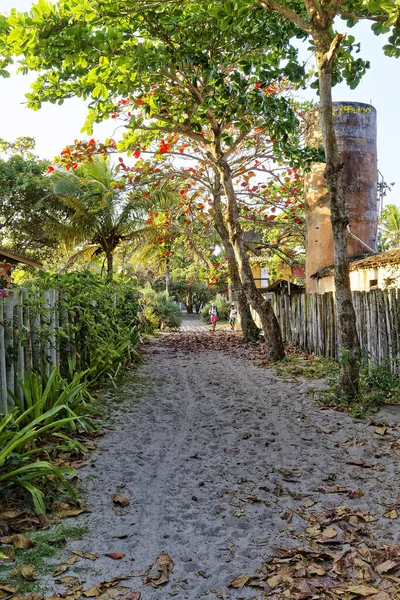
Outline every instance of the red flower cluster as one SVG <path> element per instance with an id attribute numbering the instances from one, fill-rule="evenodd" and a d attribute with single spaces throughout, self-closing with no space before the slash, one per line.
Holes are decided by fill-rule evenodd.
<path id="1" fill-rule="evenodd" d="M 161 153 L 165 153 L 169 151 L 170 145 L 164 140 L 162 140 L 160 144 L 159 151 Z"/>

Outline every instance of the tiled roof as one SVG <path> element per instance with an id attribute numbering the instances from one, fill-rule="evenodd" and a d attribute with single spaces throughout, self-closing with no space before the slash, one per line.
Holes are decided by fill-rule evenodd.
<path id="1" fill-rule="evenodd" d="M 396 248 L 391 250 L 361 257 L 357 257 L 353 259 L 350 259 L 350 271 L 366 269 L 372 269 L 391 264 L 400 264 L 400 248 Z M 321 268 L 310 277 L 319 279 L 320 278 L 332 275 L 334 271 L 333 265 Z"/>
<path id="2" fill-rule="evenodd" d="M 40 263 L 30 259 L 26 257 L 22 257 L 11 252 L 3 248 L 0 248 L 0 261 L 5 260 L 9 260 L 13 262 L 24 264 L 35 267 L 35 268 L 42 269 L 43 265 Z"/>

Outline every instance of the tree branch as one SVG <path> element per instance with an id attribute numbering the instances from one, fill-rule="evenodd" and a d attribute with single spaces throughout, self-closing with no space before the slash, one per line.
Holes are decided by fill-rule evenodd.
<path id="1" fill-rule="evenodd" d="M 337 52 L 338 49 L 342 40 L 345 36 L 344 34 L 336 34 L 334 38 L 331 43 L 330 48 L 327 54 L 326 55 L 324 63 L 323 68 L 327 70 L 331 67 L 334 62 Z"/>
<path id="2" fill-rule="evenodd" d="M 273 0 L 259 0 L 259 2 L 263 7 L 278 13 L 283 17 L 289 20 L 302 30 L 309 34 L 313 33 L 312 32 L 312 27 L 310 23 L 299 16 L 296 12 L 289 8 L 279 4 Z"/>
<path id="3" fill-rule="evenodd" d="M 383 22 L 387 21 L 388 17 L 388 15 L 371 15 L 367 16 L 363 15 L 359 15 L 355 13 L 344 11 L 339 10 L 338 12 L 339 16 L 340 16 L 346 19 L 361 20 L 367 20 L 375 22 Z"/>

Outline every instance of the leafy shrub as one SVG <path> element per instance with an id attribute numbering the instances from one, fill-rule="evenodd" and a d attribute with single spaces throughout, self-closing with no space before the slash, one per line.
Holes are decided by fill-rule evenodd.
<path id="1" fill-rule="evenodd" d="M 165 292 L 158 292 L 153 289 L 149 283 L 141 290 L 143 296 L 141 301 L 142 307 L 142 321 L 141 325 L 146 332 L 151 332 L 157 329 L 163 330 L 180 328 L 182 318 L 174 301 L 166 297 Z"/>
<path id="2" fill-rule="evenodd" d="M 43 274 L 30 284 L 30 293 L 25 305 L 30 309 L 32 318 L 39 315 L 41 320 L 41 329 L 35 333 L 41 346 L 45 347 L 52 333 L 48 325 L 48 312 L 43 303 L 40 292 L 50 289 L 57 289 L 59 293 L 59 312 L 62 317 L 57 335 L 62 361 L 62 375 L 68 377 L 71 370 L 66 368 L 68 357 L 72 358 L 72 362 L 75 369 L 87 371 L 85 379 L 89 386 L 93 387 L 106 378 L 113 378 L 121 372 L 128 362 L 140 360 L 140 353 L 136 350 L 139 342 L 138 323 L 138 294 L 131 282 L 108 280 L 88 271 L 63 274 Z M 42 364 L 47 359 L 42 356 Z"/>
<path id="3" fill-rule="evenodd" d="M 44 447 L 35 447 L 34 443 L 51 433 L 55 433 L 75 419 L 73 416 L 58 418 L 67 408 L 63 405 L 57 406 L 42 414 L 37 418 L 29 421 L 28 416 L 35 410 L 35 404 L 22 413 L 17 406 L 0 420 L 0 496 L 4 494 L 7 489 L 11 487 L 19 486 L 28 491 L 31 496 L 36 512 L 41 513 L 46 513 L 44 495 L 42 489 L 44 482 L 50 478 L 55 479 L 72 494 L 74 493 L 65 476 L 74 474 L 74 469 L 68 467 L 62 468 L 56 467 L 48 461 L 36 460 L 37 455 L 45 451 Z M 61 434 L 63 440 L 68 441 L 67 437 Z M 23 426 L 26 421 L 27 425 Z"/>
<path id="4" fill-rule="evenodd" d="M 230 307 L 230 303 L 225 301 L 221 296 L 217 296 L 212 302 L 209 302 L 201 311 L 201 317 L 204 322 L 210 322 L 210 317 L 209 312 L 213 301 L 216 305 L 218 312 L 218 321 L 228 321 L 229 319 Z"/>
<path id="5" fill-rule="evenodd" d="M 19 421 L 22 426 L 26 425 L 55 407 L 64 406 L 65 410 L 59 416 L 71 416 L 75 418 L 67 424 L 72 430 L 80 429 L 86 431 L 95 429 L 87 415 L 90 411 L 89 403 L 94 400 L 87 390 L 87 383 L 84 379 L 88 371 L 74 374 L 70 383 L 61 376 L 59 366 L 54 366 L 49 377 L 44 374 L 39 374 L 35 372 L 26 372 L 23 381 L 18 377 L 23 395 L 23 402 L 14 392 L 9 392 L 20 412 L 25 417 Z M 49 420 L 43 423 L 48 424 Z"/>
<path id="6" fill-rule="evenodd" d="M 362 368 L 360 380 L 360 393 L 370 401 L 371 405 L 378 406 L 388 403 L 400 404 L 400 380 L 392 373 L 389 360 L 382 364 L 370 363 Z"/>
<path id="7" fill-rule="evenodd" d="M 382 364 L 366 361 L 360 371 L 360 378 L 358 394 L 356 399 L 349 399 L 341 394 L 338 388 L 338 369 L 335 377 L 332 377 L 329 382 L 329 389 L 318 393 L 318 399 L 323 405 L 348 412 L 359 418 L 365 418 L 385 404 L 400 404 L 400 379 L 392 373 L 391 366 L 389 360 Z"/>

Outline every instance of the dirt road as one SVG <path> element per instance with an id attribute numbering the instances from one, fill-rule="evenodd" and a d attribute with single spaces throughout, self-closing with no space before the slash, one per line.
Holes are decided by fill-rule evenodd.
<path id="1" fill-rule="evenodd" d="M 173 334 L 178 348 L 159 341 L 149 348 L 148 361 L 139 369 L 138 377 L 124 387 L 124 399 L 115 411 L 115 430 L 109 430 L 100 442 L 100 449 L 80 474 L 84 477 L 91 514 L 76 519 L 89 524 L 89 533 L 82 541 L 71 543 L 69 547 L 99 553 L 102 557 L 86 566 L 85 589 L 104 579 L 142 569 L 153 563 L 160 552 L 167 552 L 176 564 L 169 582 L 161 591 L 144 585 L 140 577 L 131 579 L 127 585 L 134 591 L 140 591 L 142 600 L 175 596 L 182 599 L 219 598 L 261 598 L 259 591 L 249 588 L 238 590 L 228 587 L 229 582 L 242 573 L 255 573 L 265 555 L 275 547 L 291 548 L 297 545 L 308 522 L 298 512 L 315 512 L 343 505 L 355 510 L 370 511 L 378 520 L 370 525 L 377 540 L 398 541 L 400 530 L 397 521 L 383 517 L 388 505 L 398 501 L 399 462 L 387 441 L 397 428 L 397 411 L 386 410 L 383 416 L 392 426 L 383 436 L 374 432 L 379 426 L 338 413 L 317 408 L 307 391 L 308 384 L 303 381 L 291 382 L 277 376 L 273 369 L 260 368 L 246 359 L 211 351 L 196 353 L 179 350 L 179 334 Z M 131 503 L 126 508 L 114 510 L 111 495 L 117 492 L 128 498 Z M 122 560 L 114 561 L 103 555 L 112 551 L 126 554 Z"/>

